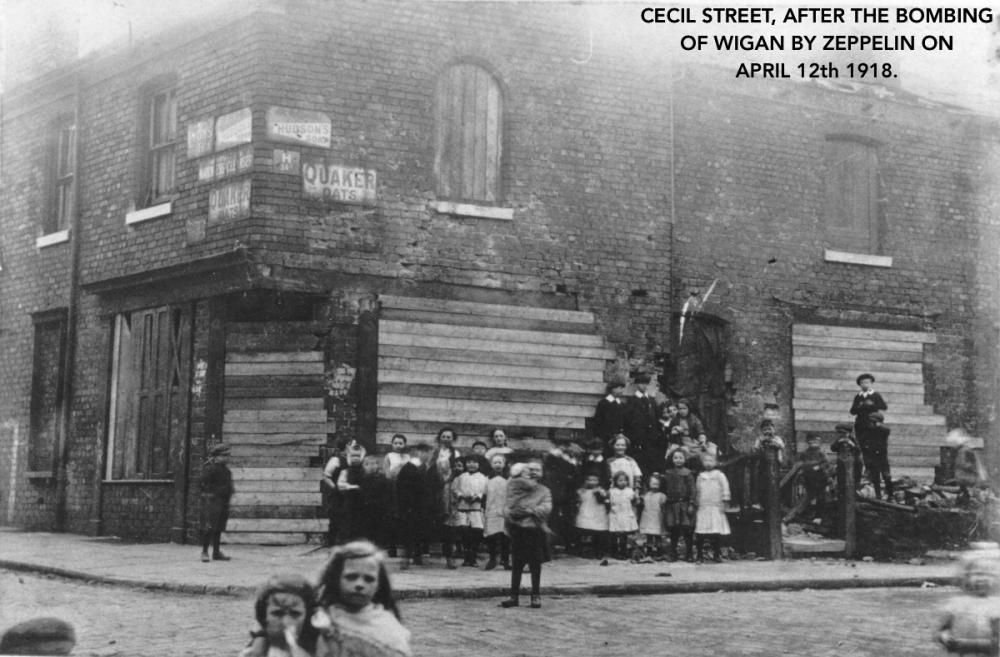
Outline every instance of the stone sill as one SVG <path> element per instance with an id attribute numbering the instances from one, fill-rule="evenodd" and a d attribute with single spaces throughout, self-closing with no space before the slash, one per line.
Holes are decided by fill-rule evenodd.
<path id="1" fill-rule="evenodd" d="M 168 202 L 155 205 L 139 210 L 134 210 L 127 213 L 125 219 L 125 224 L 129 225 L 141 222 L 155 218 L 172 214 L 172 202 Z"/>
<path id="2" fill-rule="evenodd" d="M 432 209 L 440 213 L 469 217 L 509 221 L 514 219 L 514 212 L 513 208 L 505 207 L 485 206 L 473 204 L 447 201 L 434 201 L 429 204 Z"/>
<path id="3" fill-rule="evenodd" d="M 51 233 L 36 238 L 36 248 L 40 249 L 46 247 L 67 242 L 69 241 L 69 229 L 64 230 Z"/>
<path id="4" fill-rule="evenodd" d="M 834 262 L 886 268 L 891 268 L 893 263 L 892 257 L 868 254 L 863 254 L 824 249 L 824 260 L 827 262 Z"/>

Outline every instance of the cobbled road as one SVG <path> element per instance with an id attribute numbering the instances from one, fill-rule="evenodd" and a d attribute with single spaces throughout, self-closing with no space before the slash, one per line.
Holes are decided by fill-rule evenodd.
<path id="1" fill-rule="evenodd" d="M 685 657 L 720 657 L 730 655 L 806 655 L 818 657 L 872 656 L 883 657 L 945 655 L 930 639 L 942 604 L 957 592 L 950 588 L 683 594 L 616 597 L 543 597 L 543 609 L 498 609 L 496 599 L 440 599 L 403 602 L 403 619 L 413 632 L 414 654 L 425 656 L 562 656 L 681 655 Z M 252 616 L 252 599 L 128 589 L 0 570 L 0 628 L 39 615 L 54 615 L 72 622 L 78 631 L 75 655 L 126 656 L 235 655 L 243 645 Z"/>

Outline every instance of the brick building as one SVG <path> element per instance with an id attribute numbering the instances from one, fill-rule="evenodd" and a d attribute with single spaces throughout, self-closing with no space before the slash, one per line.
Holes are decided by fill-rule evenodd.
<path id="1" fill-rule="evenodd" d="M 397 431 L 427 442 L 443 424 L 455 427 L 466 445 L 499 425 L 525 444 L 557 437 L 580 438 L 606 380 L 638 370 L 656 374 L 663 389 L 694 398 L 717 440 L 731 450 L 743 448 L 763 412 L 779 416 L 783 431 L 828 430 L 850 403 L 855 369 L 872 369 L 898 415 L 889 418 L 907 437 L 904 466 L 926 470 L 947 423 L 992 432 L 997 346 L 996 125 L 972 114 L 862 87 L 734 83 L 715 68 L 622 58 L 615 34 L 594 34 L 573 5 L 341 3 L 261 1 L 165 31 L 157 38 L 99 51 L 5 90 L 2 130 L 2 206 L 0 471 L 11 474 L 0 493 L 7 524 L 180 541 L 198 518 L 196 482 L 207 444 L 223 439 L 232 445 L 237 484 L 231 540 L 296 540 L 317 531 L 318 473 L 327 446 L 348 435 L 381 446 Z"/>

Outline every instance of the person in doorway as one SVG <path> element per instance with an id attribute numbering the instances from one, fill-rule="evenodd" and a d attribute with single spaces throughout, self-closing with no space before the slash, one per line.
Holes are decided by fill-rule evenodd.
<path id="1" fill-rule="evenodd" d="M 208 562 L 212 560 L 227 561 L 231 558 L 221 553 L 221 535 L 225 531 L 228 520 L 230 503 L 234 490 L 232 473 L 226 463 L 231 450 L 229 445 L 219 444 L 209 449 L 209 458 L 202 471 L 199 481 L 199 487 L 201 499 L 201 529 L 202 545 L 201 562 Z M 211 544 L 212 550 L 211 557 L 208 550 Z"/>
<path id="2" fill-rule="evenodd" d="M 871 373 L 863 373 L 857 377 L 856 382 L 861 389 L 854 398 L 850 411 L 855 417 L 855 436 L 860 447 L 867 475 L 874 488 L 876 497 L 881 499 L 881 484 L 884 479 L 887 497 L 892 498 L 892 487 L 887 450 L 888 429 L 884 424 L 883 411 L 887 410 L 887 404 L 881 395 L 873 389 L 875 378 Z"/>

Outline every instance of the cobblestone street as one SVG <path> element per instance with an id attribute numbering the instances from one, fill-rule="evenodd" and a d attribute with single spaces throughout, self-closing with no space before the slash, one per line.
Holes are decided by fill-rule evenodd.
<path id="1" fill-rule="evenodd" d="M 653 645 L 657 654 L 716 657 L 723 655 L 899 656 L 944 654 L 930 640 L 939 605 L 955 592 L 950 588 L 918 589 L 907 588 L 822 591 L 684 594 L 617 597 L 545 597 L 543 610 L 496 608 L 496 600 L 438 599 L 406 602 L 402 608 L 405 623 L 413 630 L 415 654 L 428 656 L 513 655 L 548 656 L 572 652 L 575 657 L 631 654 Z M 172 594 L 82 583 L 0 570 L 0 623 L 3 627 L 34 616 L 55 615 L 71 621 L 77 627 L 78 641 L 74 655 L 128 656 L 149 655 L 234 655 L 242 645 L 252 616 L 251 598 Z"/>

